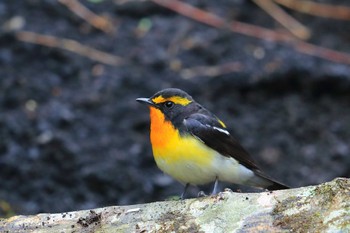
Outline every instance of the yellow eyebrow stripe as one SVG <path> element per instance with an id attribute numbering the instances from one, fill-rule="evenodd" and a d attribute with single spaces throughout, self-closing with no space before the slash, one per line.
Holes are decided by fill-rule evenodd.
<path id="1" fill-rule="evenodd" d="M 153 102 L 157 104 L 166 102 L 167 101 L 171 101 L 175 103 L 175 104 L 179 104 L 185 106 L 192 102 L 192 101 L 186 98 L 178 96 L 174 96 L 166 98 L 165 99 L 162 95 L 158 96 L 152 99 Z"/>

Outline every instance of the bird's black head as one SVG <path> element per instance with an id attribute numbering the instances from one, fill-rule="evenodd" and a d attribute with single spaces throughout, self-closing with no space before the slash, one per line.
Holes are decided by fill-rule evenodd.
<path id="1" fill-rule="evenodd" d="M 135 99 L 139 102 L 147 104 L 151 106 L 160 110 L 164 115 L 166 119 L 171 121 L 175 125 L 179 124 L 188 116 L 198 110 L 199 106 L 193 99 L 190 95 L 183 91 L 179 89 L 173 88 L 170 88 L 159 91 L 149 98 L 141 98 Z"/>

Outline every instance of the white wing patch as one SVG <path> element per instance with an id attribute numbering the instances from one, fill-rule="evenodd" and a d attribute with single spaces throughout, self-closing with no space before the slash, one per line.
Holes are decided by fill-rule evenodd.
<path id="1" fill-rule="evenodd" d="M 221 128 L 215 127 L 212 128 L 214 129 L 226 134 L 226 135 L 230 135 L 230 133 L 226 130 Z"/>
<path id="2" fill-rule="evenodd" d="M 206 124 L 206 126 L 214 129 L 218 131 L 227 135 L 231 135 L 230 134 L 227 130 L 217 127 Z"/>

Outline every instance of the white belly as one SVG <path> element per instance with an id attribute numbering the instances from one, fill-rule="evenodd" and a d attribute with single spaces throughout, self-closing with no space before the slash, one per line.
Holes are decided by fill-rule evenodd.
<path id="1" fill-rule="evenodd" d="M 234 159 L 230 157 L 226 157 L 221 155 L 215 151 L 210 149 L 211 152 L 199 155 L 193 155 L 190 150 L 186 155 L 178 156 L 182 159 L 172 160 L 168 160 L 166 156 L 155 156 L 158 167 L 164 172 L 168 174 L 183 184 L 190 184 L 197 185 L 206 184 L 215 181 L 216 177 L 220 181 L 222 181 L 239 184 L 245 184 L 247 180 L 248 180 L 254 176 L 253 172 L 241 165 Z M 208 147 L 203 144 L 205 151 L 208 151 Z M 206 158 L 201 157 L 199 156 L 205 156 Z"/>

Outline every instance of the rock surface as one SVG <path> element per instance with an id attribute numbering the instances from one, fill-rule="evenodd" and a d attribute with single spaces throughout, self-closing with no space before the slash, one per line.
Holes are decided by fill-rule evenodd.
<path id="1" fill-rule="evenodd" d="M 350 179 L 339 178 L 330 182 L 318 185 L 279 191 L 256 193 L 235 193 L 231 191 L 226 191 L 214 196 L 175 201 L 167 201 L 127 206 L 116 206 L 64 213 L 48 214 L 41 214 L 30 216 L 17 216 L 0 220 L 0 232 L 124 232 L 218 232 L 339 232 L 350 232 Z"/>

